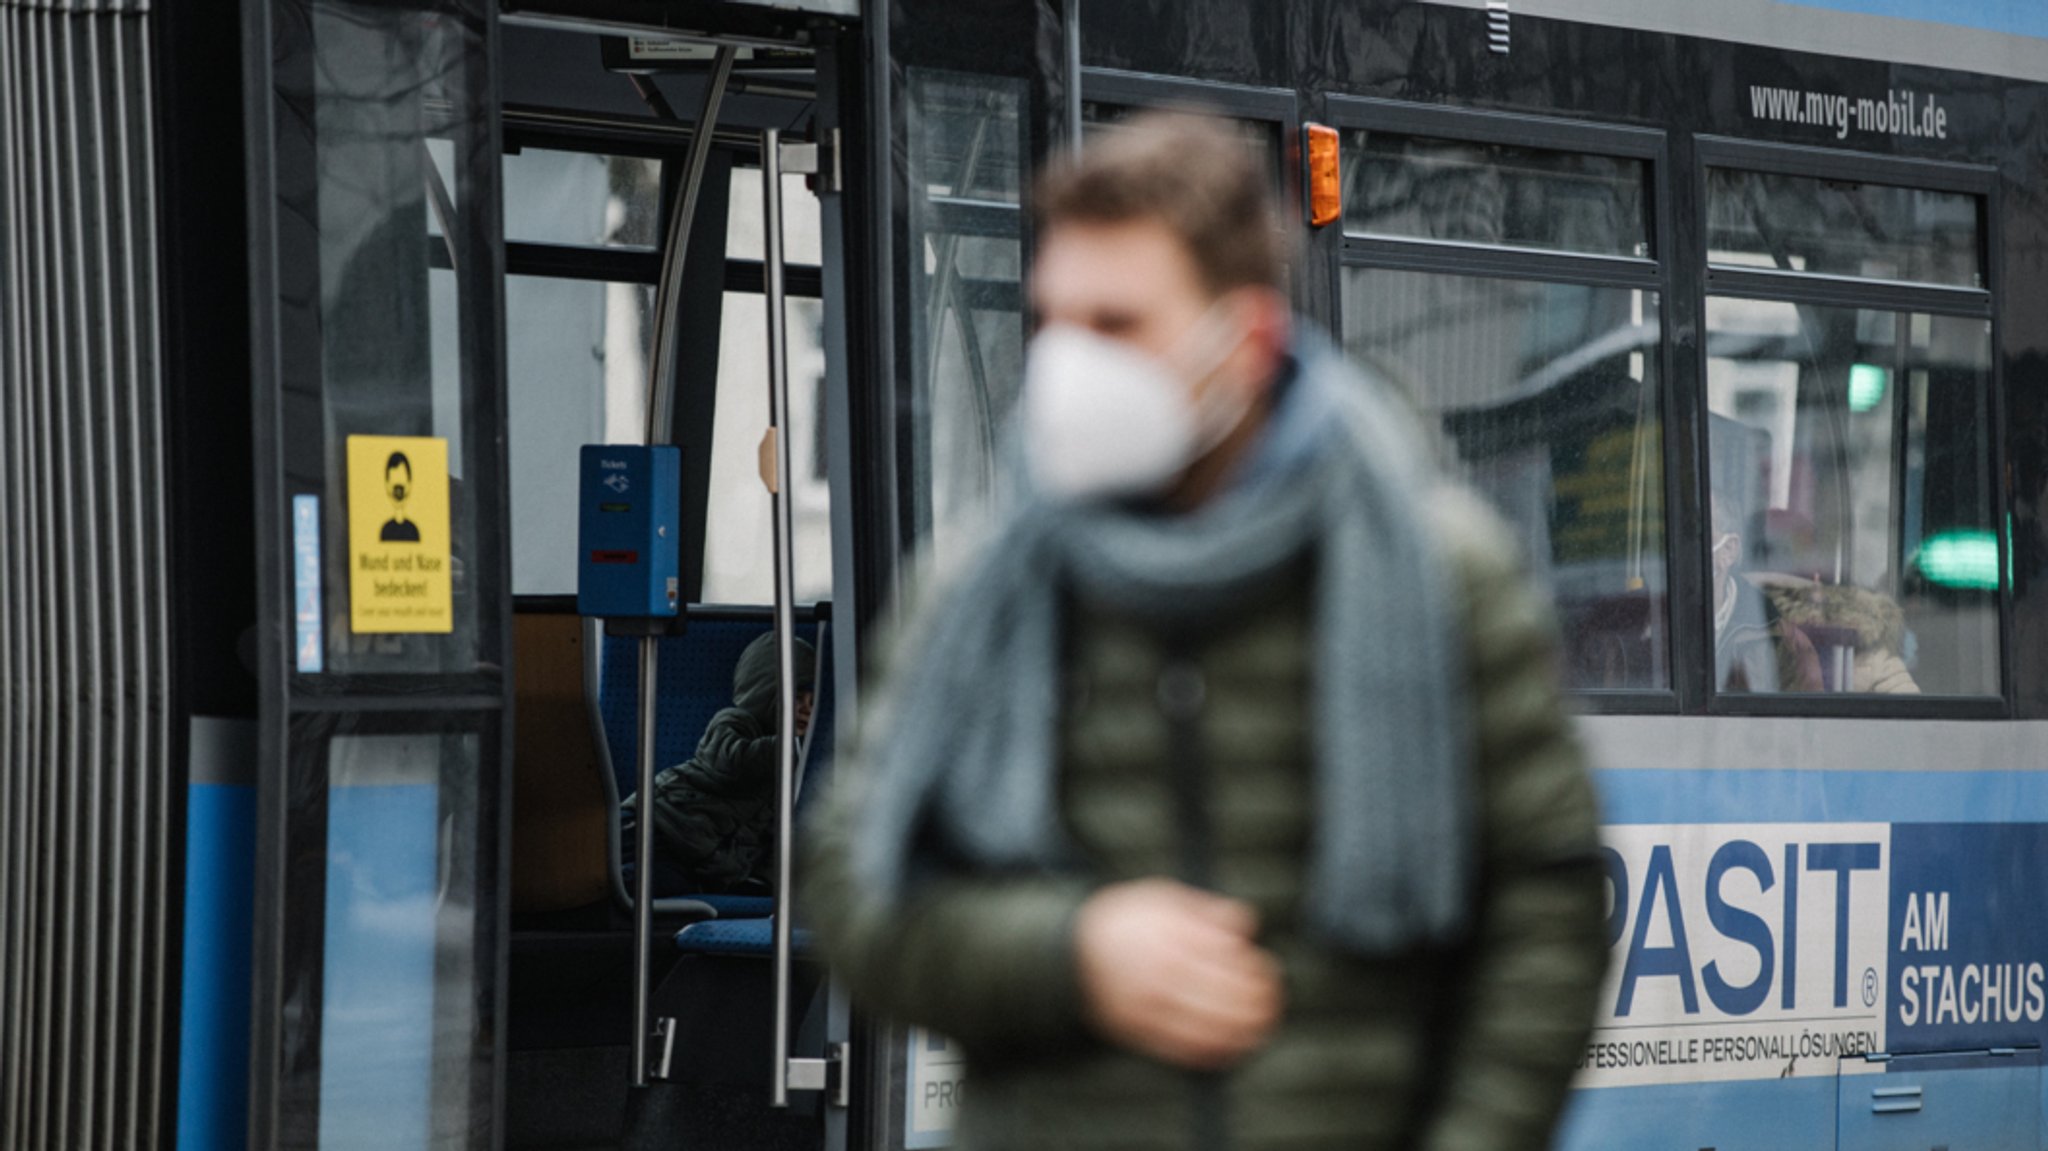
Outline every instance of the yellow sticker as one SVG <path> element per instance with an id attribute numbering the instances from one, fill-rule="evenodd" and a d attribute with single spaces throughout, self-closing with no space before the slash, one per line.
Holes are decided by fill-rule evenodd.
<path id="1" fill-rule="evenodd" d="M 447 441 L 442 438 L 357 435 L 347 439 L 351 630 L 356 633 L 448 633 L 453 631 Z"/>

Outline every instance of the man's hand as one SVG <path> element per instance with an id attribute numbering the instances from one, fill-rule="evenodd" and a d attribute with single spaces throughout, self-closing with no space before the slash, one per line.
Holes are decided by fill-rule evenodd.
<path id="1" fill-rule="evenodd" d="M 1209 1069 L 1225 1068 L 1262 1047 L 1278 1021 L 1284 1004 L 1280 970 L 1273 956 L 1255 944 L 1257 914 L 1248 905 L 1165 879 L 1146 879 L 1107 886 L 1084 902 L 1075 921 L 1075 947 L 1079 979 L 1090 1021 L 1104 1036 L 1134 1050 L 1182 1067 Z"/>

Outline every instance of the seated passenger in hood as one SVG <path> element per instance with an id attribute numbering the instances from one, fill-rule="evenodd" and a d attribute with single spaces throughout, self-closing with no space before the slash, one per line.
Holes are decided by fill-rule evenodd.
<path id="1" fill-rule="evenodd" d="M 777 737 L 780 694 L 779 658 L 773 631 L 758 637 L 743 650 L 734 671 L 733 705 L 714 714 L 690 759 L 661 771 L 654 783 L 655 889 L 659 895 L 722 894 L 770 894 L 774 876 Z M 814 699 L 814 650 L 807 642 L 796 640 L 798 739 L 808 731 Z M 622 843 L 633 844 L 638 816 L 636 795 L 623 802 Z"/>

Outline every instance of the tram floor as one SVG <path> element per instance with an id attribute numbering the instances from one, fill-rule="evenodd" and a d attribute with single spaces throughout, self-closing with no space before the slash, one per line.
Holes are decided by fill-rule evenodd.
<path id="1" fill-rule="evenodd" d="M 676 1071 L 681 1081 L 631 1089 L 630 1048 L 616 1040 L 631 1031 L 632 937 L 614 931 L 590 934 L 514 934 L 505 1093 L 507 1151 L 675 1151 L 815 1151 L 822 1143 L 816 1096 L 799 1096 L 787 1112 L 769 1107 L 764 1073 L 770 1062 L 768 1009 L 772 967 L 763 960 L 683 960 L 670 950 L 657 951 L 655 1013 L 676 1018 L 684 1041 L 678 1049 Z M 795 991 L 799 1010 L 816 1004 L 824 973 L 811 964 L 799 964 Z"/>
<path id="2" fill-rule="evenodd" d="M 765 1089 L 714 1084 L 662 1083 L 638 1092 L 630 1087 L 629 1050 L 622 1046 L 511 1052 L 508 1059 L 506 1090 L 507 1148 L 511 1151 L 633 1151 L 686 1148 L 690 1151 L 816 1151 L 821 1139 L 814 1107 L 803 1107 L 782 1113 L 768 1108 Z"/>

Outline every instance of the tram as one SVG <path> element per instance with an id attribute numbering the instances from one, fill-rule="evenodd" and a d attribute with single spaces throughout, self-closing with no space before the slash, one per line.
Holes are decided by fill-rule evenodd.
<path id="1" fill-rule="evenodd" d="M 2048 1024 L 2048 595 L 2048 93 L 2048 13 L 2022 0 L 1064 0 L 271 0 L 0 4 L 0 781 L 0 1146 L 242 1148 L 944 1147 L 970 1080 L 946 1039 L 867 1015 L 814 962 L 789 870 L 862 688 L 867 641 L 917 567 L 959 551 L 1002 488 L 1002 429 L 1022 373 L 1033 173 L 1140 108 L 1183 107 L 1225 119 L 1286 202 L 1297 309 L 1431 418 L 1447 460 L 1503 512 L 1566 627 L 1563 669 L 1604 798 L 1611 971 L 1558 1142 L 1569 1149 L 2043 1148 Z M 715 895 L 658 892 L 618 811 L 733 701 L 735 661 L 759 635 L 813 659 L 814 726 L 779 757 L 779 882 Z M 673 445 L 674 620 L 599 619 L 578 608 L 583 447 Z"/>

